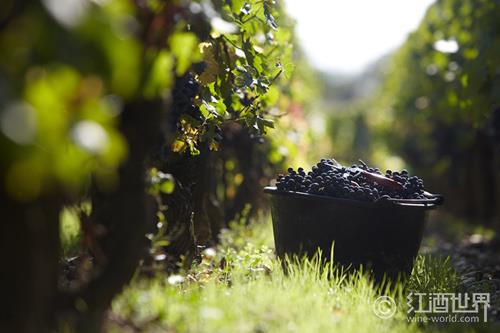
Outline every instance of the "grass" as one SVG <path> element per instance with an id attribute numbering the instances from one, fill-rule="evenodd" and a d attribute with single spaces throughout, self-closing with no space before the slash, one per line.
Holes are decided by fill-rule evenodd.
<path id="1" fill-rule="evenodd" d="M 455 292 L 459 281 L 458 277 L 447 259 L 420 256 L 416 263 L 413 276 L 406 285 L 399 283 L 380 289 L 361 271 L 348 276 L 333 265 L 320 266 L 318 259 L 289 262 L 288 274 L 284 274 L 280 263 L 274 256 L 272 246 L 272 231 L 269 223 L 257 223 L 250 227 L 234 224 L 230 230 L 224 232 L 221 237 L 222 242 L 216 250 L 205 250 L 202 262 L 179 274 L 167 277 L 160 273 L 154 279 L 137 277 L 129 287 L 114 301 L 108 325 L 109 332 L 310 332 L 380 332 L 479 331 L 494 330 L 484 326 L 437 325 L 409 323 L 406 314 L 406 295 L 409 291 L 430 292 Z M 395 299 L 398 308 L 395 314 L 391 319 L 381 319 L 373 313 L 373 304 L 380 295 L 388 295 Z"/>

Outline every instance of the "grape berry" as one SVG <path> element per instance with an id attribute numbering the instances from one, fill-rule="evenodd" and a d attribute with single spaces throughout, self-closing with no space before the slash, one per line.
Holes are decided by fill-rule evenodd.
<path id="1" fill-rule="evenodd" d="M 288 168 L 288 175 L 278 175 L 276 183 L 277 190 L 283 192 L 300 192 L 339 198 L 351 199 L 370 202 L 381 201 L 385 201 L 389 199 L 425 199 L 423 180 L 416 176 L 411 176 L 406 169 L 400 172 L 387 170 L 385 174 L 386 178 L 391 179 L 399 184 L 399 189 L 381 184 L 379 184 L 370 177 L 366 177 L 364 172 L 368 172 L 373 174 L 382 175 L 378 168 L 369 167 L 364 163 L 357 165 L 353 165 L 351 168 L 339 166 L 333 160 L 327 159 L 323 159 L 312 168 L 312 170 L 306 173 L 304 169 L 300 167 L 296 170 Z"/>
<path id="2" fill-rule="evenodd" d="M 188 72 L 184 75 L 177 78 L 172 93 L 173 124 L 177 127 L 180 117 L 183 115 L 187 115 L 198 121 L 202 121 L 202 116 L 198 106 L 195 106 L 194 99 L 199 93 L 200 89 L 200 85 L 191 72 Z"/>

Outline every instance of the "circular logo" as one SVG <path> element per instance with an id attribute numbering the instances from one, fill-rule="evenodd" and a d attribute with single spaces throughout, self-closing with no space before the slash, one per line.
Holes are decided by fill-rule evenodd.
<path id="1" fill-rule="evenodd" d="M 373 304 L 373 311 L 375 315 L 382 319 L 388 319 L 392 317 L 395 313 L 397 309 L 396 303 L 395 303 L 394 299 L 388 296 L 381 296 L 377 298 Z"/>

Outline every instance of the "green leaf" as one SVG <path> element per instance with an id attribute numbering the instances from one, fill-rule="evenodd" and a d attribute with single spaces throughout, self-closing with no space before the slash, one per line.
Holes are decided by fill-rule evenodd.
<path id="1" fill-rule="evenodd" d="M 218 115 L 217 111 L 215 106 L 212 105 L 204 100 L 203 99 L 202 104 L 200 107 L 200 110 L 205 118 L 209 118 L 213 115 Z"/>
<path id="2" fill-rule="evenodd" d="M 190 140 L 188 143 L 190 150 L 190 154 L 194 156 L 196 156 L 200 154 L 199 148 L 198 150 L 194 142 Z"/>
<path id="3" fill-rule="evenodd" d="M 199 108 L 201 113 L 205 119 L 209 118 L 210 117 L 210 113 L 207 108 L 207 106 L 204 102 Z"/>
<path id="4" fill-rule="evenodd" d="M 253 67 L 254 65 L 254 53 L 253 46 L 249 38 L 248 39 L 243 41 L 242 48 L 245 54 L 245 56 L 249 65 Z"/>
<path id="5" fill-rule="evenodd" d="M 283 66 L 283 74 L 285 78 L 286 79 L 292 78 L 291 77 L 295 69 L 295 65 L 292 63 L 285 63 Z"/>
<path id="6" fill-rule="evenodd" d="M 149 173 L 151 178 L 151 185 L 150 190 L 154 193 L 163 192 L 161 193 L 169 194 L 173 192 L 175 187 L 175 182 L 174 178 L 171 174 L 165 173 L 160 171 L 155 168 L 152 168 Z"/>
<path id="7" fill-rule="evenodd" d="M 243 71 L 239 71 L 239 75 L 236 78 L 235 82 L 238 87 L 249 87 L 253 84 L 254 80 L 251 74 L 246 71 L 242 72 Z"/>
<path id="8" fill-rule="evenodd" d="M 173 53 L 176 58 L 176 71 L 177 75 L 181 75 L 188 69 L 192 62 L 199 61 L 202 59 L 200 51 L 198 47 L 198 40 L 195 34 L 188 32 L 178 32 L 173 35 L 170 40 L 170 47 Z"/>
<path id="9" fill-rule="evenodd" d="M 280 90 L 274 86 L 270 86 L 265 95 L 266 103 L 268 103 L 270 105 L 274 105 L 278 100 L 280 96 Z"/>
<path id="10" fill-rule="evenodd" d="M 216 59 L 216 49 L 213 44 L 209 43 L 201 43 L 200 46 L 200 50 L 203 56 L 203 59 L 206 67 L 202 74 L 199 77 L 199 81 L 202 85 L 206 85 L 209 83 L 216 81 L 220 71 L 220 66 Z"/>
<path id="11" fill-rule="evenodd" d="M 240 12 L 242 15 L 246 15 L 250 14 L 251 9 L 251 5 L 247 2 L 245 2 L 242 7 L 241 6 Z"/>
<path id="12" fill-rule="evenodd" d="M 269 119 L 262 119 L 262 122 L 263 126 L 271 128 L 275 128 L 274 121 Z"/>
<path id="13" fill-rule="evenodd" d="M 217 112 L 220 116 L 224 116 L 226 114 L 227 110 L 227 108 L 222 99 L 218 99 L 220 100 L 215 100 L 217 101 L 211 104 L 215 106 Z"/>
<path id="14" fill-rule="evenodd" d="M 244 0 L 231 0 L 230 2 L 231 6 L 231 10 L 236 13 L 244 6 Z"/>
<path id="15" fill-rule="evenodd" d="M 169 245 L 171 243 L 167 240 L 159 240 L 155 242 L 155 246 L 160 247 L 164 247 Z"/>
<path id="16" fill-rule="evenodd" d="M 172 76 L 173 58 L 171 54 L 163 49 L 157 56 L 152 66 L 150 74 L 145 86 L 144 91 L 145 97 L 151 98 L 156 96 L 160 94 L 166 89 L 171 86 L 172 82 Z"/>
<path id="17" fill-rule="evenodd" d="M 269 7 L 267 3 L 264 3 L 264 13 L 268 26 L 272 28 L 273 30 L 277 30 L 278 27 L 273 16 L 270 12 L 270 11 Z"/>
<path id="18" fill-rule="evenodd" d="M 175 187 L 175 183 L 172 176 L 170 175 L 168 175 L 172 178 L 168 179 L 167 179 L 160 184 L 159 190 L 163 193 L 167 194 L 171 194 L 174 191 Z"/>
<path id="19" fill-rule="evenodd" d="M 257 53 L 253 59 L 253 66 L 254 68 L 259 74 L 264 72 L 263 62 L 262 55 L 258 54 Z"/>
<path id="20" fill-rule="evenodd" d="M 183 152 L 186 148 L 186 143 L 184 141 L 178 140 L 176 140 L 172 143 L 171 148 L 173 152 Z"/>
<path id="21" fill-rule="evenodd" d="M 463 87 L 466 88 L 467 88 L 468 84 L 468 76 L 467 74 L 464 74 L 460 77 L 460 81 Z"/>

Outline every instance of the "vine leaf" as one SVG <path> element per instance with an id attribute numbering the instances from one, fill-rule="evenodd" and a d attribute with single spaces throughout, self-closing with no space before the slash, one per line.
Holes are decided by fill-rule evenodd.
<path id="1" fill-rule="evenodd" d="M 184 32 L 180 33 L 177 33 L 172 36 L 170 41 L 170 45 L 172 52 L 176 58 L 176 71 L 177 75 L 181 75 L 188 69 L 192 62 L 201 60 L 201 55 L 198 48 L 198 39 L 195 34 L 188 32 Z"/>
<path id="2" fill-rule="evenodd" d="M 290 79 L 295 69 L 295 65 L 292 63 L 291 62 L 283 64 L 283 74 L 285 79 Z"/>
<path id="3" fill-rule="evenodd" d="M 196 144 L 194 140 L 188 140 L 188 142 L 187 142 L 189 146 L 190 152 L 191 155 L 196 156 L 200 154 L 200 150 L 196 147 Z"/>
<path id="4" fill-rule="evenodd" d="M 259 117 L 258 120 L 259 124 L 260 122 L 261 127 L 265 127 L 274 128 L 274 121 L 270 119 L 264 119 Z"/>
<path id="5" fill-rule="evenodd" d="M 208 118 L 212 115 L 217 115 L 216 108 L 208 103 L 204 100 L 203 99 L 202 104 L 200 107 L 200 111 L 204 117 L 205 118 L 207 119 Z"/>
<path id="6" fill-rule="evenodd" d="M 278 27 L 276 23 L 275 19 L 271 13 L 269 7 L 267 3 L 264 3 L 264 15 L 266 19 L 267 23 L 273 30 L 277 30 Z"/>
<path id="7" fill-rule="evenodd" d="M 250 40 L 251 39 L 248 39 L 243 41 L 242 48 L 245 54 L 245 56 L 249 65 L 253 67 L 254 65 L 254 52 L 252 44 Z"/>
<path id="8" fill-rule="evenodd" d="M 218 74 L 219 76 L 220 70 L 219 65 L 215 58 L 215 52 L 213 44 L 209 43 L 201 43 L 200 48 L 203 58 L 205 65 L 205 69 L 201 74 L 198 79 L 202 85 L 206 85 L 209 83 L 216 81 Z"/>
<path id="9" fill-rule="evenodd" d="M 181 152 L 185 150 L 186 148 L 186 143 L 183 141 L 179 140 L 175 140 L 172 144 L 171 148 L 173 152 Z"/>
<path id="10" fill-rule="evenodd" d="M 254 80 L 251 74 L 246 71 L 239 71 L 239 75 L 236 78 L 235 82 L 238 87 L 251 87 L 251 86 L 254 82 Z"/>
<path id="11" fill-rule="evenodd" d="M 248 15 L 250 13 L 251 9 L 251 5 L 247 2 L 246 1 L 242 7 L 241 6 L 240 13 L 243 15 Z"/>
<path id="12" fill-rule="evenodd" d="M 174 62 L 171 54 L 164 50 L 160 51 L 153 63 L 152 68 L 150 72 L 149 77 L 144 89 L 144 93 L 146 97 L 152 97 L 161 93 L 165 89 L 171 86 L 172 82 L 172 77 L 170 74 L 172 67 L 173 69 Z"/>

